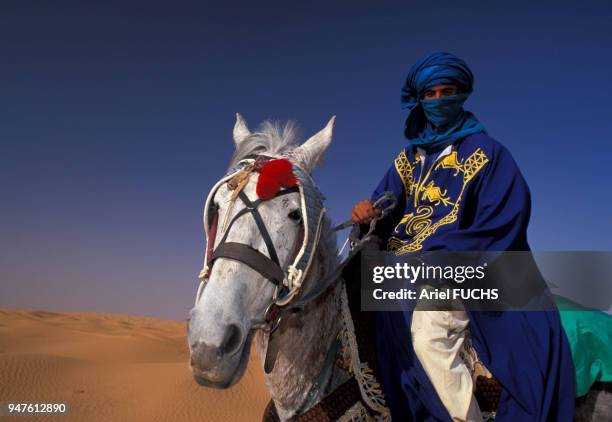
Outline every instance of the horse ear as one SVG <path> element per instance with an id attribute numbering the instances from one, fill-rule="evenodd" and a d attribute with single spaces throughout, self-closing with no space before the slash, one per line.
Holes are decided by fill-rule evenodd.
<path id="1" fill-rule="evenodd" d="M 245 120 L 240 113 L 236 113 L 236 122 L 233 131 L 233 137 L 235 145 L 237 146 L 244 141 L 247 137 L 251 135 L 251 133 L 248 128 Z"/>
<path id="2" fill-rule="evenodd" d="M 313 170 L 321 161 L 332 140 L 333 127 L 334 127 L 336 116 L 332 116 L 332 117 L 324 128 L 294 150 L 294 156 L 298 163 L 304 167 L 309 172 Z"/>

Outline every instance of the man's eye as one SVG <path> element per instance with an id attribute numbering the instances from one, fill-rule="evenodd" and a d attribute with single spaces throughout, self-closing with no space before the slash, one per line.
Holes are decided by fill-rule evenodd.
<path id="1" fill-rule="evenodd" d="M 302 220 L 302 216 L 300 210 L 294 210 L 290 212 L 289 211 L 288 217 L 292 220 L 298 222 Z"/>

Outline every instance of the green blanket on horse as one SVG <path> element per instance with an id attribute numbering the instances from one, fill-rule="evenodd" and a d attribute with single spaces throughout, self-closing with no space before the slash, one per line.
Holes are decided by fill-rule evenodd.
<path id="1" fill-rule="evenodd" d="M 612 382 L 612 316 L 603 312 L 584 308 L 565 298 L 556 295 L 556 301 L 560 314 L 562 325 L 570 343 L 576 376 L 576 396 L 579 397 L 587 394 L 592 385 L 596 382 Z"/>

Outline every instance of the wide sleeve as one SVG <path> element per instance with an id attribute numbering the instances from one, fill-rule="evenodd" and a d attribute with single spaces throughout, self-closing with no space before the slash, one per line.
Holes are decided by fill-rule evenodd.
<path id="1" fill-rule="evenodd" d="M 394 162 L 386 172 L 375 189 L 371 196 L 371 200 L 374 202 L 378 200 L 385 192 L 392 192 L 395 196 L 399 202 L 404 196 L 404 192 L 405 192 L 403 183 L 397 171 Z"/>
<path id="2" fill-rule="evenodd" d="M 529 189 L 514 159 L 505 147 L 499 145 L 492 152 L 491 159 L 475 184 L 466 192 L 464 207 L 461 213 L 458 229 L 444 234 L 438 238 L 437 245 L 433 245 L 432 249 L 438 249 L 456 251 L 486 251 L 529 250 L 527 239 L 527 229 L 530 217 L 531 203 Z"/>
<path id="3" fill-rule="evenodd" d="M 388 238 L 394 227 L 395 223 L 401 216 L 405 207 L 406 191 L 402 180 L 399 175 L 394 161 L 383 176 L 371 196 L 371 200 L 375 202 L 386 192 L 392 192 L 395 196 L 397 200 L 396 206 L 385 218 L 378 221 L 374 233 L 381 241 L 381 247 L 386 244 Z M 369 225 L 361 225 L 361 233 L 367 232 Z M 390 204 L 382 204 L 383 208 Z"/>

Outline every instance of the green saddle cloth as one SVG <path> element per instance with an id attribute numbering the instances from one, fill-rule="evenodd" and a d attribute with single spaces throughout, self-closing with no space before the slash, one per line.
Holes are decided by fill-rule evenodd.
<path id="1" fill-rule="evenodd" d="M 555 296 L 555 300 L 560 313 L 561 322 L 570 344 L 576 375 L 576 396 L 579 397 L 586 394 L 595 382 L 612 382 L 612 316 L 604 312 L 588 309 L 560 296 Z"/>

